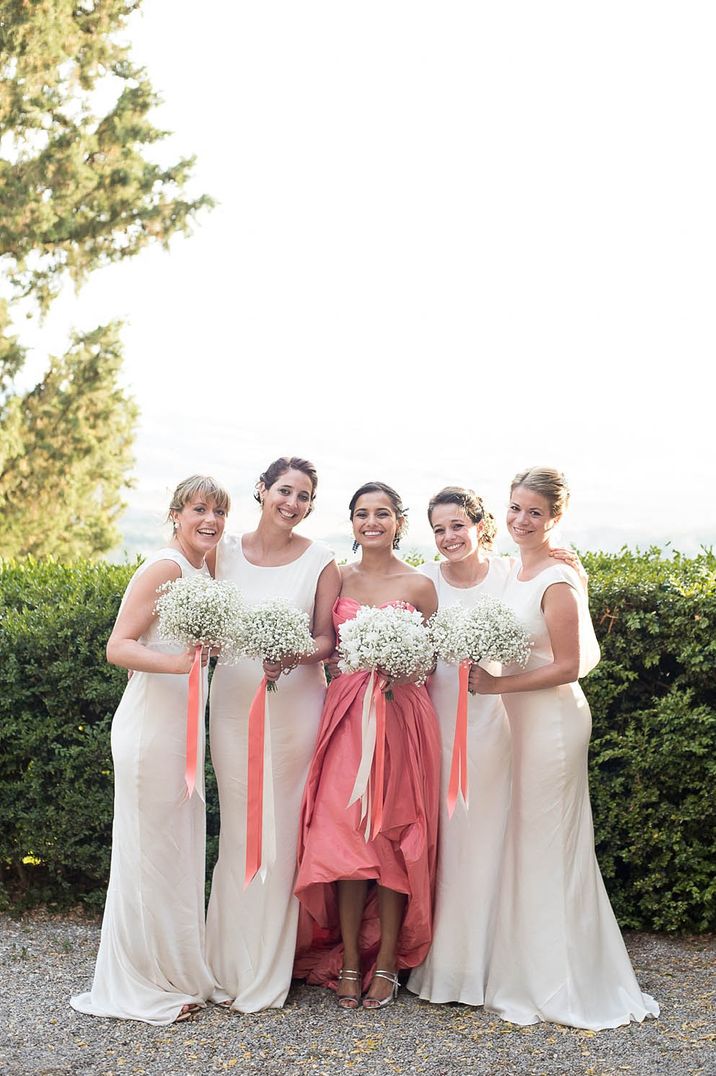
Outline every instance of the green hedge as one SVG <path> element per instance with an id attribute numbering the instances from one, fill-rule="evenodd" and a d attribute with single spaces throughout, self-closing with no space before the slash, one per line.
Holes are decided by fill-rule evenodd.
<path id="1" fill-rule="evenodd" d="M 602 662 L 584 683 L 594 718 L 591 758 L 591 783 L 598 856 L 621 925 L 641 929 L 706 931 L 716 926 L 714 795 L 716 772 L 716 705 L 714 617 L 716 598 L 716 558 L 708 551 L 695 558 L 665 557 L 655 550 L 644 553 L 587 554 L 593 616 L 602 647 Z M 0 901 L 16 907 L 38 902 L 61 906 L 77 901 L 100 908 L 104 898 L 111 839 L 112 786 L 109 728 L 127 674 L 106 664 L 103 651 L 122 593 L 134 566 L 26 561 L 0 568 Z M 213 862 L 219 823 L 215 786 L 208 772 L 209 860 Z"/>
<path id="2" fill-rule="evenodd" d="M 716 642 L 716 558 L 711 551 L 691 559 L 677 554 L 668 559 L 653 549 L 647 553 L 593 554 L 583 557 L 590 573 L 590 604 L 602 651 L 602 661 L 583 684 L 592 709 L 591 787 L 599 861 L 618 917 L 623 926 L 649 929 L 706 931 L 716 926 L 716 842 L 714 786 L 716 782 Z"/>

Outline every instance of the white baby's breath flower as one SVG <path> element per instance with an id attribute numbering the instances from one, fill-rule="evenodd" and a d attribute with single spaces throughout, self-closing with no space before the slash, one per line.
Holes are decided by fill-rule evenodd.
<path id="1" fill-rule="evenodd" d="M 316 649 L 316 645 L 310 633 L 310 622 L 307 614 L 284 600 L 276 598 L 245 608 L 240 616 L 235 644 L 236 651 L 246 656 L 278 663 L 288 657 L 300 657 L 312 654 Z M 276 685 L 269 682 L 269 690 L 276 690 Z"/>
<path id="2" fill-rule="evenodd" d="M 380 607 L 362 606 L 354 618 L 343 623 L 339 628 L 338 650 L 341 656 L 339 667 L 344 673 L 381 668 L 390 678 L 409 678 L 422 683 L 431 670 L 434 660 L 434 650 L 430 635 L 424 624 L 420 613 L 401 604 Z"/>
<path id="3" fill-rule="evenodd" d="M 233 646 L 242 607 L 242 600 L 238 587 L 227 581 L 218 581 L 204 575 L 197 575 L 167 582 L 158 588 L 161 593 L 155 604 L 160 637 L 173 641 L 189 648 L 200 645 L 223 649 Z"/>
<path id="4" fill-rule="evenodd" d="M 504 603 L 493 597 L 485 596 L 475 606 L 468 608 L 458 605 L 441 608 L 431 618 L 429 626 L 437 656 L 447 663 L 458 664 L 465 659 L 475 663 L 484 659 L 506 664 L 525 665 L 530 655 L 531 645 L 529 634 L 511 609 Z"/>

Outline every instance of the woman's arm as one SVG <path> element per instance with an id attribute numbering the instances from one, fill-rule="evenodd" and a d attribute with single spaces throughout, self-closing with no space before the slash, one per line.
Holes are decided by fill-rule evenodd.
<path id="1" fill-rule="evenodd" d="M 556 583 L 549 586 L 545 592 L 542 604 L 554 660 L 549 664 L 526 672 L 501 676 L 493 676 L 477 665 L 471 667 L 469 684 L 471 692 L 479 694 L 499 694 L 544 689 L 575 682 L 579 673 L 580 654 L 579 639 L 579 611 L 578 598 L 572 586 L 566 583 Z"/>
<path id="2" fill-rule="evenodd" d="M 333 653 L 335 646 L 335 632 L 333 624 L 333 608 L 341 590 L 341 574 L 334 559 L 323 569 L 317 585 L 312 628 L 312 634 L 317 648 L 315 652 L 301 659 L 301 663 L 310 664 L 322 662 Z"/>
<path id="3" fill-rule="evenodd" d="M 438 604 L 437 592 L 433 581 L 427 576 L 417 572 L 417 585 L 416 596 L 414 604 L 423 616 L 423 619 L 426 623 L 437 610 Z"/>
<path id="4" fill-rule="evenodd" d="M 106 654 L 108 662 L 134 671 L 181 674 L 190 672 L 194 652 L 190 650 L 180 654 L 169 654 L 151 650 L 137 640 L 148 630 L 155 616 L 154 607 L 158 596 L 157 589 L 163 583 L 177 579 L 182 574 L 179 565 L 170 560 L 164 560 L 151 565 L 133 583 L 115 623 L 107 644 Z"/>
<path id="5" fill-rule="evenodd" d="M 573 569 L 578 577 L 586 595 L 588 591 L 588 574 L 577 553 L 572 549 L 560 547 L 556 547 L 549 550 L 549 556 L 560 562 L 565 564 Z"/>

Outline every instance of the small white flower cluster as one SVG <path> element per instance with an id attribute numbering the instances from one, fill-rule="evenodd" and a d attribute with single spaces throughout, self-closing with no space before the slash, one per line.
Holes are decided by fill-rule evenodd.
<path id="1" fill-rule="evenodd" d="M 200 644 L 217 648 L 231 647 L 238 630 L 243 604 L 238 587 L 227 581 L 218 581 L 204 575 L 197 575 L 168 582 L 158 588 L 161 593 L 155 604 L 155 608 L 159 621 L 159 633 L 162 638 L 176 642 L 189 648 Z"/>
<path id="2" fill-rule="evenodd" d="M 485 595 L 472 609 L 458 605 L 441 608 L 430 618 L 429 627 L 437 656 L 447 663 L 458 664 L 465 659 L 475 663 L 484 659 L 506 664 L 526 665 L 532 647 L 529 634 L 510 608 L 498 599 Z"/>
<path id="3" fill-rule="evenodd" d="M 434 663 L 434 650 L 429 632 L 423 623 L 421 613 L 401 605 L 391 605 L 382 607 L 362 606 L 353 619 L 347 621 L 340 626 L 338 649 L 341 656 L 338 667 L 345 673 L 379 668 L 391 677 L 398 678 L 408 677 L 419 683 L 425 680 Z"/>
<path id="4" fill-rule="evenodd" d="M 310 622 L 307 613 L 278 598 L 245 607 L 240 619 L 235 645 L 236 651 L 245 656 L 276 662 L 291 656 L 301 657 L 311 654 L 317 649 L 310 632 Z"/>

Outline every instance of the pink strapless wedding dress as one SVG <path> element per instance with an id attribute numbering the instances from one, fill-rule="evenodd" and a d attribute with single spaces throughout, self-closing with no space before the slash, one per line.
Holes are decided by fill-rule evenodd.
<path id="1" fill-rule="evenodd" d="M 338 676 L 329 685 L 316 748 L 303 797 L 299 832 L 298 871 L 295 893 L 301 904 L 297 957 L 294 974 L 311 982 L 334 987 L 342 959 L 335 881 L 340 880 L 374 880 L 380 885 L 406 894 L 408 899 L 398 944 L 397 968 L 413 968 L 423 961 L 431 944 L 433 899 L 435 882 L 441 749 L 436 716 L 425 687 L 411 684 L 393 687 L 393 700 L 387 702 L 383 821 L 377 836 L 365 841 L 359 801 L 348 807 L 362 754 L 362 713 L 364 694 L 371 674 L 365 671 Z M 360 938 L 364 978 L 367 984 L 374 969 L 380 934 L 375 886 L 370 888 L 364 912 Z M 336 629 L 361 607 L 353 598 L 338 598 L 333 610 Z"/>

